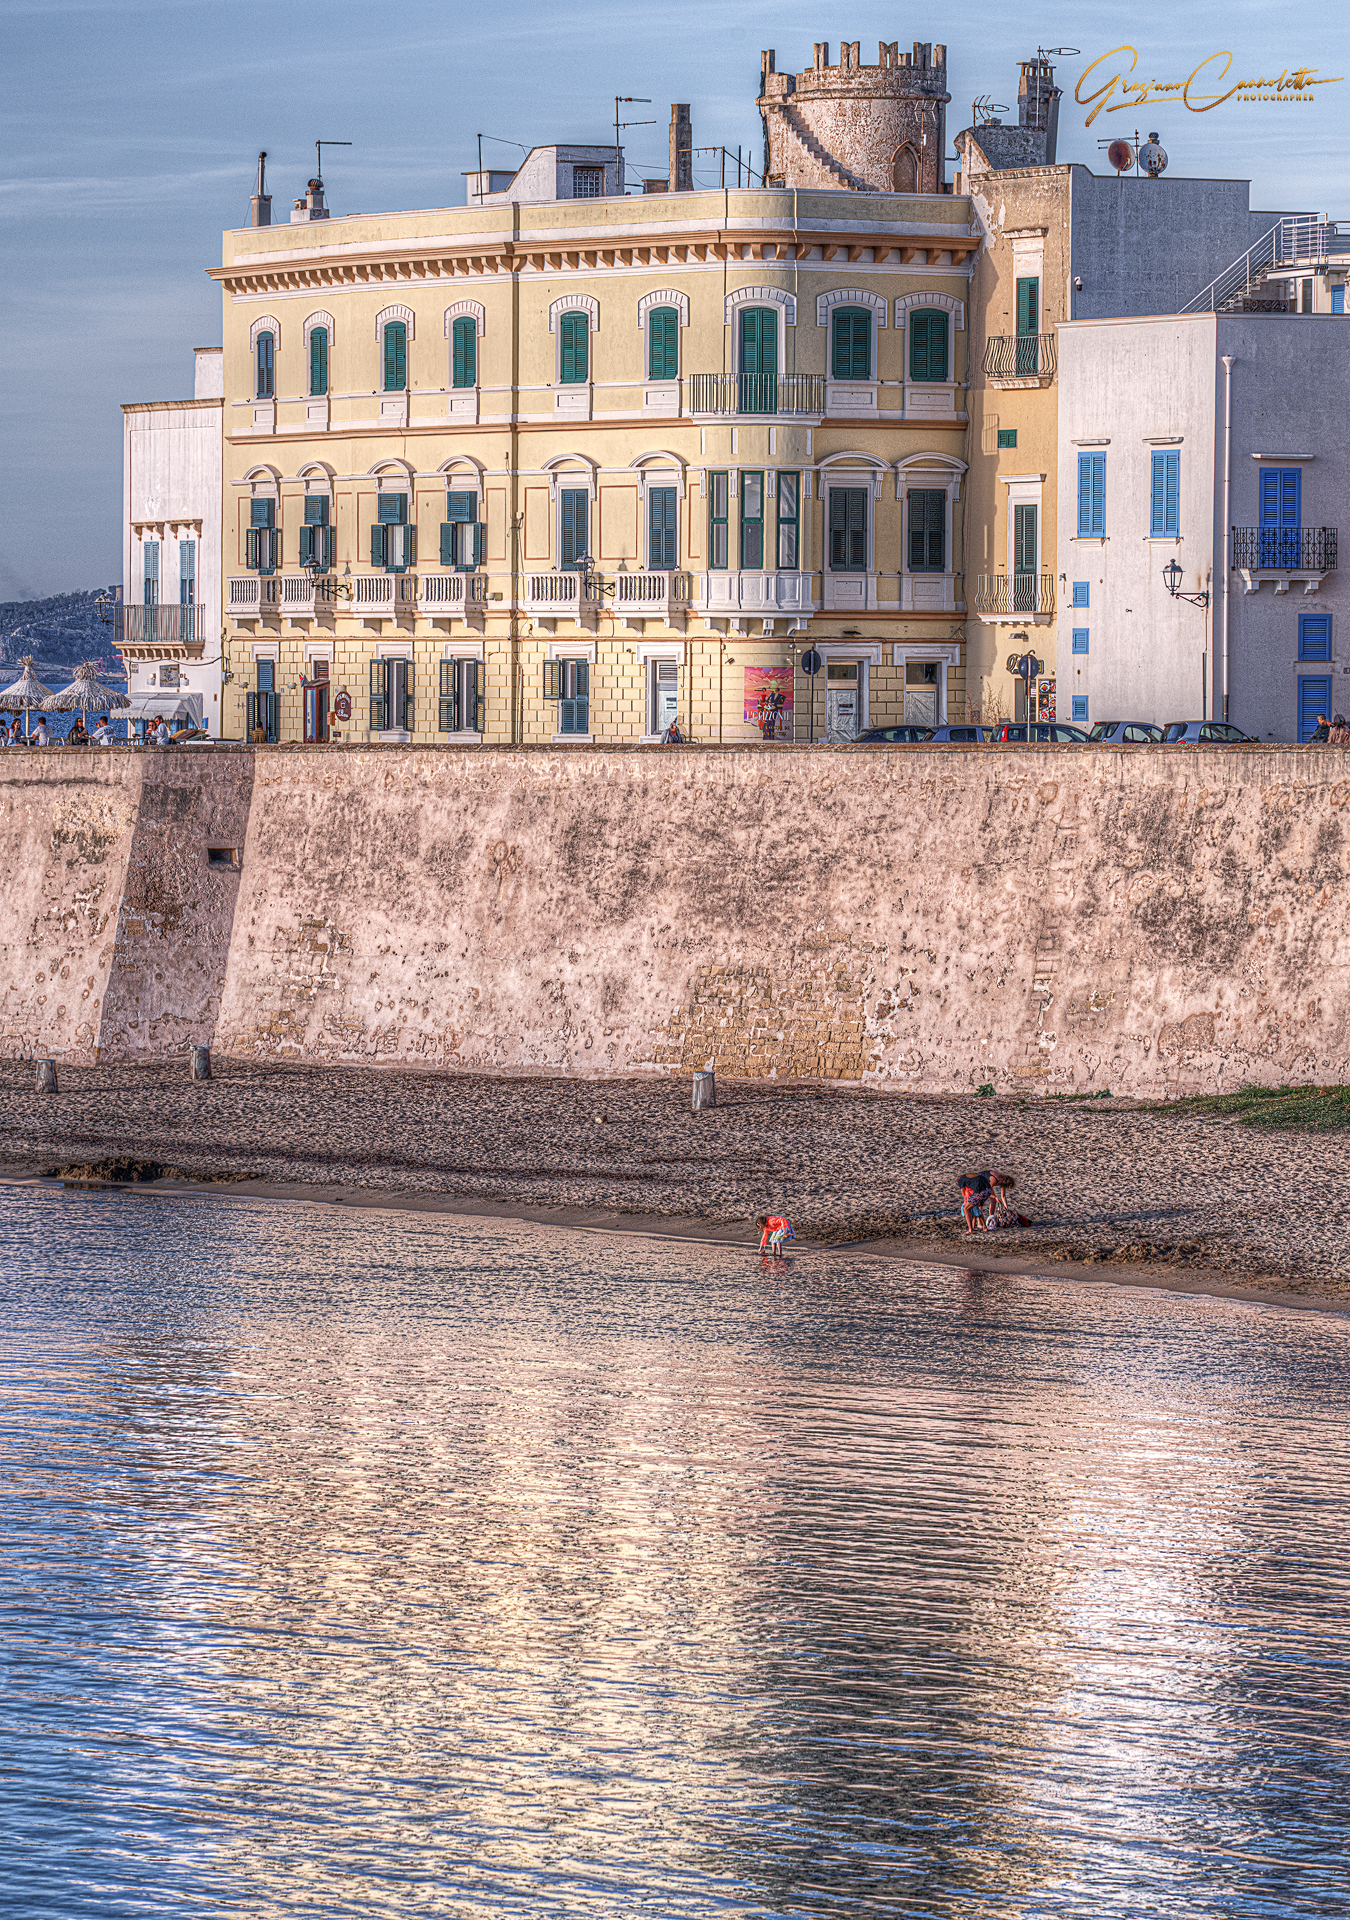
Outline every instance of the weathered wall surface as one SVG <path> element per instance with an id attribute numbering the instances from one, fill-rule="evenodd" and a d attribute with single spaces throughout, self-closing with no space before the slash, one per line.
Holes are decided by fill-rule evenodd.
<path id="1" fill-rule="evenodd" d="M 52 774 L 27 785 L 28 755 L 0 762 L 7 821 L 23 789 L 27 838 L 10 844 L 12 874 L 26 851 L 56 914 L 109 872 L 109 854 L 70 857 L 69 820 L 114 797 L 142 818 L 122 839 L 123 953 L 134 960 L 100 1003 L 99 1047 L 154 1056 L 205 1032 L 222 975 L 214 1045 L 258 1057 L 401 1062 L 467 1069 L 598 1074 L 699 1065 L 711 1054 L 726 1074 L 820 1075 L 898 1087 L 970 1088 L 981 1083 L 1159 1093 L 1265 1080 L 1344 1077 L 1350 1034 L 1344 869 L 1350 757 L 1336 750 L 761 750 L 262 750 L 247 799 L 248 749 L 156 755 L 142 795 L 129 776 L 142 756 L 52 760 Z M 28 993 L 29 1025 L 5 1028 L 9 1053 L 49 1046 L 59 1016 L 27 986 L 39 964 L 24 942 L 35 908 L 14 888 L 0 910 L 6 986 Z M 249 823 L 232 914 L 198 888 L 192 856 L 234 808 Z M 86 762 L 111 769 L 103 783 L 79 781 Z M 165 799 L 198 782 L 194 800 Z"/>

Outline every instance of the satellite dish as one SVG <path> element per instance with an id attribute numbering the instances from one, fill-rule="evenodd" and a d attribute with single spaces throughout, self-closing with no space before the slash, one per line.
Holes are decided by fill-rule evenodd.
<path id="1" fill-rule="evenodd" d="M 1108 161 L 1118 173 L 1122 173 L 1135 164 L 1135 152 L 1127 140 L 1117 140 L 1110 145 L 1107 155 Z"/>
<path id="2" fill-rule="evenodd" d="M 1147 143 L 1140 150 L 1140 162 L 1150 177 L 1158 177 L 1165 171 L 1168 164 L 1168 156 L 1158 141 L 1158 133 L 1151 132 Z"/>

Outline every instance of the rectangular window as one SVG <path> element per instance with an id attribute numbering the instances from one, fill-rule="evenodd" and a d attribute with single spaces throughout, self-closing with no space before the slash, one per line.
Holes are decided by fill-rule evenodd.
<path id="1" fill-rule="evenodd" d="M 299 531 L 299 565 L 325 573 L 331 570 L 333 563 L 333 529 L 329 523 L 330 503 L 327 495 L 306 495 L 304 502 L 304 522 Z"/>
<path id="2" fill-rule="evenodd" d="M 279 699 L 275 689 L 276 664 L 270 660 L 259 660 L 256 664 L 257 690 L 248 694 L 246 723 L 249 739 L 257 744 L 279 740 Z M 261 732 L 261 740 L 256 739 Z"/>
<path id="3" fill-rule="evenodd" d="M 1330 310 L 1333 315 L 1345 315 L 1345 285 L 1330 287 Z"/>
<path id="4" fill-rule="evenodd" d="M 482 732 L 481 663 L 475 658 L 450 658 L 440 661 L 438 729 L 442 732 Z"/>
<path id="5" fill-rule="evenodd" d="M 447 517 L 441 529 L 441 563 L 463 571 L 472 571 L 481 563 L 485 542 L 485 528 L 477 519 L 477 494 L 470 491 L 452 491 L 447 493 Z"/>
<path id="6" fill-rule="evenodd" d="M 997 448 L 1002 449 L 1015 449 L 1017 445 L 1017 429 L 998 429 L 997 434 Z"/>
<path id="7" fill-rule="evenodd" d="M 560 317 L 559 379 L 562 384 L 585 384 L 589 378 L 589 315 L 583 312 L 567 312 Z"/>
<path id="8" fill-rule="evenodd" d="M 678 566 L 678 494 L 675 488 L 651 488 L 649 495 L 649 519 L 648 568 L 654 571 L 672 571 Z"/>
<path id="9" fill-rule="evenodd" d="M 1180 451 L 1154 449 L 1151 462 L 1150 537 L 1179 537 L 1179 509 Z"/>
<path id="10" fill-rule="evenodd" d="M 671 306 L 649 310 L 646 320 L 648 343 L 648 379 L 655 381 L 673 380 L 678 377 L 678 356 L 679 312 Z"/>
<path id="11" fill-rule="evenodd" d="M 1017 504 L 1013 510 L 1014 553 L 1013 570 L 1016 576 L 1035 576 L 1038 569 L 1038 508 L 1033 504 Z M 1017 610 L 1030 610 L 1024 607 Z"/>
<path id="12" fill-rule="evenodd" d="M 477 325 L 474 316 L 466 315 L 454 319 L 452 330 L 452 385 L 457 389 L 473 388 L 476 384 L 476 361 Z"/>
<path id="13" fill-rule="evenodd" d="M 1087 723 L 1089 717 L 1089 702 L 1087 696 L 1073 695 L 1071 717 L 1073 722 Z"/>
<path id="14" fill-rule="evenodd" d="M 709 564 L 711 569 L 722 570 L 728 567 L 728 521 L 729 475 L 725 472 L 709 473 Z"/>
<path id="15" fill-rule="evenodd" d="M 1297 468 L 1284 469 L 1263 466 L 1259 475 L 1258 498 L 1258 564 L 1264 567 L 1295 566 L 1299 564 L 1301 543 L 1301 471 Z"/>
<path id="16" fill-rule="evenodd" d="M 370 667 L 370 728 L 371 732 L 412 731 L 414 718 L 413 695 L 413 663 L 406 659 L 371 660 Z"/>
<path id="17" fill-rule="evenodd" d="M 1105 537 L 1105 478 L 1106 456 L 1104 452 L 1080 452 L 1078 458 L 1078 505 L 1077 528 L 1079 537 Z"/>
<path id="18" fill-rule="evenodd" d="M 587 734 L 589 730 L 589 663 L 584 659 L 556 659 L 543 662 L 543 697 L 545 701 L 557 701 L 559 708 L 557 732 L 561 734 Z"/>
<path id="19" fill-rule="evenodd" d="M 1072 633 L 1072 653 L 1077 654 L 1087 654 L 1089 650 L 1089 629 L 1083 628 L 1073 628 Z"/>
<path id="20" fill-rule="evenodd" d="M 650 665 L 649 699 L 650 703 L 649 732 L 658 735 L 663 734 L 678 718 L 679 690 L 679 667 L 676 661 L 652 661 Z"/>
<path id="21" fill-rule="evenodd" d="M 377 523 L 371 527 L 371 565 L 390 572 L 404 572 L 414 563 L 416 552 L 416 528 L 408 522 L 408 495 L 401 493 L 382 493 L 377 496 Z"/>
<path id="22" fill-rule="evenodd" d="M 388 321 L 384 328 L 383 386 L 385 392 L 402 391 L 407 388 L 407 324 L 400 321 Z"/>
<path id="23" fill-rule="evenodd" d="M 195 603 L 196 541 L 179 541 L 179 563 L 180 605 L 189 606 Z"/>
<path id="24" fill-rule="evenodd" d="M 250 524 L 245 537 L 245 565 L 263 575 L 273 575 L 277 564 L 277 533 L 275 527 L 275 502 L 269 498 L 253 498 L 250 502 Z"/>
<path id="25" fill-rule="evenodd" d="M 946 381 L 948 377 L 948 315 L 944 310 L 916 309 L 910 311 L 907 321 L 910 339 L 909 358 L 909 378 L 916 382 L 931 382 Z"/>
<path id="26" fill-rule="evenodd" d="M 909 490 L 907 497 L 909 540 L 909 572 L 941 572 L 945 570 L 945 539 L 946 493 L 939 489 Z"/>
<path id="27" fill-rule="evenodd" d="M 799 548 L 800 474 L 793 472 L 779 472 L 777 479 L 777 565 L 779 569 L 793 571 L 799 568 Z"/>
<path id="28" fill-rule="evenodd" d="M 760 570 L 764 567 L 763 514 L 764 477 L 762 472 L 745 472 L 740 475 L 740 565 L 742 569 Z"/>
<path id="29" fill-rule="evenodd" d="M 1019 336 L 1036 335 L 1039 331 L 1039 276 L 1016 279 L 1016 331 Z"/>
<path id="30" fill-rule="evenodd" d="M 831 372 L 833 378 L 839 380 L 868 380 L 871 376 L 871 312 L 864 308 L 837 308 L 833 316 Z"/>
<path id="31" fill-rule="evenodd" d="M 1090 603 L 1090 582 L 1076 581 L 1072 583 L 1072 605 L 1076 608 L 1087 608 Z"/>
<path id="32" fill-rule="evenodd" d="M 777 407 L 778 317 L 776 308 L 745 308 L 740 309 L 740 376 L 738 386 L 738 406 L 741 413 L 774 413 Z"/>
<path id="33" fill-rule="evenodd" d="M 258 335 L 256 345 L 256 398 L 261 399 L 271 399 L 274 393 L 274 371 L 275 337 L 270 331 L 265 330 Z"/>
<path id="34" fill-rule="evenodd" d="M 1298 630 L 1298 657 L 1300 661 L 1327 662 L 1332 661 L 1332 616 L 1326 613 L 1300 614 Z"/>
<path id="35" fill-rule="evenodd" d="M 143 541 L 143 550 L 144 604 L 149 605 L 159 604 L 160 554 L 160 543 L 156 541 Z"/>
<path id="36" fill-rule="evenodd" d="M 583 560 L 589 559 L 588 542 L 588 493 L 583 489 L 566 489 L 560 493 L 561 519 L 561 557 L 560 566 L 562 571 L 575 571 Z"/>
<path id="37" fill-rule="evenodd" d="M 328 352 L 329 340 L 327 327 L 317 326 L 311 329 L 309 343 L 309 392 L 311 396 L 323 396 L 328 393 L 329 383 Z"/>
<path id="38" fill-rule="evenodd" d="M 867 492 L 866 488 L 830 488 L 829 500 L 830 567 L 832 571 L 866 571 Z"/>
<path id="39" fill-rule="evenodd" d="M 604 193 L 604 171 L 603 167 L 583 166 L 573 166 L 573 197 L 577 199 L 603 197 Z"/>

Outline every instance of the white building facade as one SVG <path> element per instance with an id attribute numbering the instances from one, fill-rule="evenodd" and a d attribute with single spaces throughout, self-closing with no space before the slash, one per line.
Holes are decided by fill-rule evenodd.
<path id="1" fill-rule="evenodd" d="M 1058 329 L 1059 387 L 1058 683 L 1060 717 L 1090 726 L 1099 721 L 1224 721 L 1265 742 L 1308 740 L 1319 713 L 1350 709 L 1350 657 L 1337 549 L 1339 513 L 1350 483 L 1350 454 L 1343 427 L 1350 391 L 1350 332 L 1334 310 L 1213 313 L 1062 323 Z"/>
<path id="2" fill-rule="evenodd" d="M 223 377 L 221 348 L 197 349 L 193 400 L 137 403 L 124 405 L 123 584 L 114 637 L 126 666 L 131 707 L 120 716 L 135 735 L 164 717 L 172 730 L 192 724 L 219 738 L 221 717 Z"/>

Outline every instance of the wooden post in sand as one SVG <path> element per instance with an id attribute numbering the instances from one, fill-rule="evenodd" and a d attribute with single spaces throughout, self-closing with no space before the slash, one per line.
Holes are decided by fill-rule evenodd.
<path id="1" fill-rule="evenodd" d="M 36 1088 L 37 1093 L 57 1093 L 58 1087 L 54 1060 L 49 1058 L 37 1061 Z"/>

